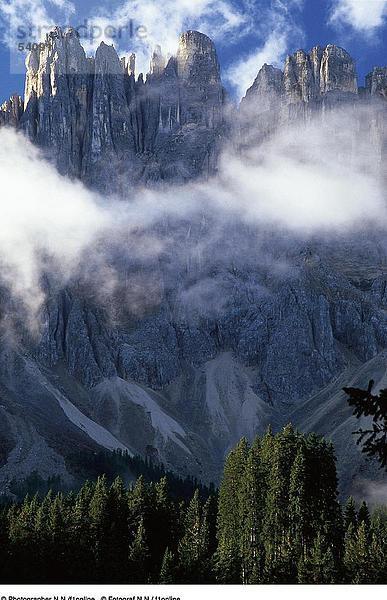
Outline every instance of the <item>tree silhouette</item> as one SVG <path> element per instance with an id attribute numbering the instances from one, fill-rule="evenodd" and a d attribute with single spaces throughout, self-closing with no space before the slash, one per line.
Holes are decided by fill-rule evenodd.
<path id="1" fill-rule="evenodd" d="M 366 417 L 372 417 L 372 422 L 368 429 L 361 428 L 353 433 L 358 436 L 357 444 L 362 445 L 362 451 L 369 456 L 376 457 L 382 467 L 387 468 L 387 389 L 381 390 L 378 396 L 371 394 L 374 381 L 370 380 L 367 391 L 355 388 L 343 388 L 345 392 L 349 397 L 348 402 L 353 409 L 353 413 L 357 418 Z"/>

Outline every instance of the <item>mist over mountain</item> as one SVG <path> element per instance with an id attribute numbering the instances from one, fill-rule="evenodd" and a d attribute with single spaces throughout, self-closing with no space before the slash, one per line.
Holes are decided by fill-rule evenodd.
<path id="1" fill-rule="evenodd" d="M 75 447 L 84 453 L 117 448 L 161 460 L 180 475 L 192 474 L 206 482 L 217 481 L 225 454 L 244 434 L 251 439 L 271 424 L 276 429 L 290 421 L 302 430 L 324 434 L 335 442 L 343 493 L 365 493 L 383 477 L 377 466 L 363 457 L 351 436 L 356 424 L 341 388 L 366 385 L 372 377 L 378 388 L 386 387 L 386 153 L 387 67 L 376 66 L 362 87 L 357 80 L 355 62 L 344 49 L 331 45 L 287 57 L 283 70 L 265 64 L 239 106 L 234 106 L 224 90 L 215 46 L 207 36 L 192 30 L 181 35 L 176 56 L 167 57 L 156 47 L 147 77 L 135 76 L 135 56 L 120 58 L 113 47 L 102 43 L 92 59 L 87 57 L 75 32 L 55 29 L 42 47 L 28 57 L 24 100 L 14 95 L 0 110 L 0 176 L 4 186 L 4 217 L 0 226 L 1 297 L 0 396 L 0 481 L 4 488 L 35 470 L 44 478 L 59 475 L 68 486 L 77 478 L 71 457 Z"/>

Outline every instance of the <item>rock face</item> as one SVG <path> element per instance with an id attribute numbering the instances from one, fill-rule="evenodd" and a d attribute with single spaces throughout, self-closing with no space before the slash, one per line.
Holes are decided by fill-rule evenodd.
<path id="1" fill-rule="evenodd" d="M 259 110 L 263 112 L 267 110 L 271 110 L 278 107 L 279 101 L 283 94 L 284 90 L 284 75 L 282 71 L 270 65 L 264 64 L 260 70 L 252 86 L 247 90 L 246 95 L 242 102 L 249 103 L 250 100 L 256 101 L 259 106 Z"/>
<path id="2" fill-rule="evenodd" d="M 279 128 L 307 123 L 316 118 L 323 118 L 327 111 L 346 109 L 361 105 L 365 108 L 372 106 L 372 111 L 363 110 L 363 121 L 364 137 L 370 140 L 375 147 L 380 149 L 380 158 L 379 165 L 385 165 L 387 161 L 387 132 L 386 127 L 387 105 L 384 101 L 387 97 L 386 67 L 377 67 L 366 77 L 365 88 L 358 88 L 355 62 L 345 50 L 334 45 L 329 45 L 324 48 L 316 46 L 308 53 L 303 50 L 299 50 L 286 58 L 283 71 L 266 64 L 261 68 L 254 83 L 247 91 L 241 103 L 241 109 L 239 113 L 240 143 L 241 148 L 261 141 L 273 135 Z M 353 149 L 357 146 L 357 131 L 353 131 Z M 381 101 L 377 107 L 376 102 Z"/>
<path id="3" fill-rule="evenodd" d="M 386 387 L 387 307 L 386 255 L 384 239 L 335 240 L 306 247 L 299 241 L 286 242 L 270 234 L 266 244 L 286 261 L 286 273 L 278 273 L 257 261 L 256 233 L 243 228 L 223 232 L 220 249 L 246 247 L 242 264 L 238 252 L 209 271 L 201 259 L 174 269 L 171 287 L 171 265 L 162 261 L 154 268 L 165 292 L 144 318 L 112 317 L 111 311 L 126 303 L 113 295 L 106 304 L 100 303 L 78 283 L 70 283 L 67 289 L 48 293 L 48 300 L 42 311 L 40 337 L 20 329 L 11 337 L 0 327 L 0 484 L 8 489 L 13 478 L 22 479 L 36 469 L 44 478 L 59 474 L 65 483 L 74 483 L 74 454 L 117 448 L 144 455 L 150 451 L 181 475 L 194 475 L 208 482 L 217 481 L 225 453 L 243 434 L 251 438 L 271 424 L 277 429 L 291 420 L 303 430 L 331 436 L 337 448 L 343 494 L 352 490 L 357 476 L 378 479 L 377 469 L 365 461 L 353 441 L 354 422 L 341 389 L 345 385 L 366 385 L 372 377 L 379 387 Z M 94 58 L 87 58 L 74 31 L 57 29 L 50 34 L 43 50 L 33 52 L 28 59 L 24 106 L 16 95 L 0 108 L 0 125 L 12 125 L 22 130 L 55 161 L 61 173 L 76 177 L 101 190 L 127 191 L 128 185 L 188 181 L 215 173 L 220 140 L 225 133 L 225 98 L 215 46 L 207 36 L 192 30 L 181 35 L 177 54 L 167 60 L 159 46 L 155 48 L 147 77 L 135 77 L 135 55 L 119 58 L 113 47 L 101 43 Z M 381 164 L 386 156 L 386 68 L 375 68 L 366 79 L 366 90 L 359 95 L 354 62 L 343 49 L 331 45 L 297 52 L 287 58 L 283 71 L 264 64 L 241 105 L 243 143 L 259 143 L 257 132 L 265 136 L 291 121 L 298 124 L 333 107 L 357 102 L 373 106 L 372 121 L 361 124 L 380 152 Z M 213 281 L 212 293 L 222 309 L 208 315 L 202 304 L 192 317 L 181 301 L 182 288 L 204 280 Z M 177 226 L 175 256 L 185 256 L 191 239 L 195 250 L 207 246 L 206 226 L 193 220 Z M 0 289 L 1 314 L 12 314 L 10 297 Z M 227 123 L 235 127 L 236 112 Z M 128 273 L 118 272 L 123 281 Z"/>
<path id="4" fill-rule="evenodd" d="M 167 65 L 160 46 L 156 48 L 151 61 L 150 70 L 145 82 L 142 76 L 135 80 L 135 55 L 120 60 L 114 48 L 101 42 L 94 59 L 87 58 L 76 33 L 71 29 L 63 31 L 58 28 L 48 35 L 44 49 L 32 52 L 28 58 L 25 95 L 25 104 L 21 127 L 36 144 L 53 152 L 60 172 L 81 178 L 90 185 L 113 190 L 118 183 L 124 184 L 165 180 L 183 180 L 212 172 L 215 164 L 217 140 L 222 127 L 225 99 L 215 47 L 208 37 L 198 32 L 190 31 L 181 35 L 177 56 L 170 58 Z"/>
<path id="5" fill-rule="evenodd" d="M 55 157 L 59 171 L 64 174 L 80 175 L 82 167 L 84 143 L 86 139 L 91 89 L 91 63 L 87 58 L 74 31 L 70 30 L 64 33 L 58 28 L 48 35 L 44 49 L 34 50 L 29 56 L 26 63 L 27 69 L 25 88 L 24 113 L 21 123 L 21 127 L 35 143 L 45 149 L 49 148 Z"/>
<path id="6" fill-rule="evenodd" d="M 0 125 L 7 126 L 18 127 L 21 118 L 23 113 L 23 102 L 21 97 L 17 95 L 13 95 L 9 100 L 3 103 L 0 107 Z"/>
<path id="7" fill-rule="evenodd" d="M 268 99 L 272 99 L 266 109 L 270 109 L 273 99 L 277 97 L 277 103 L 281 104 L 284 113 L 288 118 L 293 105 L 311 105 L 315 108 L 327 103 L 337 97 L 351 99 L 358 94 L 356 70 L 354 61 L 346 51 L 334 45 L 329 45 L 324 48 L 316 46 L 308 53 L 303 50 L 299 50 L 286 58 L 283 72 L 268 65 L 264 65 L 258 75 L 253 85 L 246 94 L 245 101 L 257 106 L 257 110 L 261 111 L 262 104 L 266 108 Z"/>
<path id="8" fill-rule="evenodd" d="M 352 93 L 356 94 L 358 90 L 356 71 L 354 61 L 346 51 L 334 45 L 329 45 L 322 51 L 320 67 L 319 64 L 320 48 L 314 48 L 311 53 L 317 68 L 315 72 L 320 72 L 319 80 L 320 86 L 320 92 L 323 94 L 328 92 L 337 91 L 345 93 Z"/>
<path id="9" fill-rule="evenodd" d="M 366 80 L 366 88 L 368 92 L 371 96 L 379 96 L 387 100 L 387 67 L 375 67 L 371 73 L 367 75 Z"/>
<path id="10" fill-rule="evenodd" d="M 343 494 L 351 490 L 358 474 L 376 479 L 382 475 L 362 457 L 351 436 L 355 424 L 341 387 L 345 385 L 365 385 L 372 377 L 379 387 L 386 386 L 387 304 L 384 262 L 376 238 L 371 242 L 362 239 L 361 251 L 353 245 L 351 252 L 335 243 L 306 250 L 296 246 L 288 248 L 289 275 L 284 279 L 260 268 L 238 268 L 232 276 L 226 267 L 218 272 L 218 279 L 228 286 L 227 303 L 217 316 L 191 319 L 178 309 L 179 299 L 176 293 L 170 294 L 145 319 L 112 321 L 107 308 L 100 306 L 75 288 L 51 295 L 42 315 L 42 334 L 40 339 L 26 337 L 16 345 L 2 336 L 0 363 L 0 407 L 6 427 L 0 433 L 3 448 L 7 448 L 0 474 L 0 482 L 8 484 L 11 476 L 27 476 L 32 464 L 46 477 L 59 473 L 66 482 L 73 477 L 71 469 L 75 448 L 89 453 L 98 447 L 126 449 L 130 452 L 145 454 L 151 446 L 165 464 L 183 475 L 192 474 L 206 481 L 218 480 L 224 454 L 242 435 L 253 436 L 264 431 L 270 422 L 276 429 L 291 420 L 304 430 L 315 430 L 334 439 L 339 450 L 338 461 Z M 248 243 L 253 248 L 254 241 L 252 233 Z M 38 451 L 41 458 L 42 470 L 36 457 Z M 359 265 L 363 274 L 358 278 Z"/>

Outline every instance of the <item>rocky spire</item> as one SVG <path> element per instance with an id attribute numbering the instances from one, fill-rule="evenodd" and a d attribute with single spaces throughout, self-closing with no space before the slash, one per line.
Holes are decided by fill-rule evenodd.
<path id="1" fill-rule="evenodd" d="M 135 150 L 132 132 L 130 125 L 130 115 L 125 83 L 126 74 L 122 68 L 122 64 L 114 47 L 101 42 L 96 52 L 93 79 L 91 89 L 91 113 L 87 135 L 88 151 L 83 158 L 83 170 L 86 178 L 96 181 L 101 177 L 106 178 L 105 166 L 115 158 L 123 159 L 124 155 L 130 156 Z"/>
<path id="2" fill-rule="evenodd" d="M 246 95 L 242 102 L 244 104 L 248 104 L 254 102 L 261 112 L 271 109 L 278 105 L 282 98 L 284 91 L 284 75 L 281 70 L 270 65 L 264 64 L 260 70 L 252 86 L 247 90 Z"/>
<path id="3" fill-rule="evenodd" d="M 286 58 L 283 72 L 269 65 L 264 65 L 259 72 L 255 81 L 248 91 L 242 104 L 248 103 L 251 109 L 255 103 L 255 113 L 258 114 L 282 105 L 283 118 L 305 116 L 306 112 L 315 109 L 327 100 L 332 101 L 331 94 L 333 93 L 351 97 L 356 96 L 358 91 L 355 65 L 353 60 L 345 50 L 333 45 L 329 45 L 324 48 L 316 46 L 308 53 L 303 50 L 299 50 Z M 374 81 L 383 81 L 383 75 L 374 76 Z M 368 84 L 372 87 L 372 83 Z"/>
<path id="4" fill-rule="evenodd" d="M 103 42 L 102 41 L 100 45 L 97 49 L 95 57 L 95 75 L 121 75 L 122 73 L 120 61 L 117 53 L 113 45 L 108 45 Z"/>
<path id="5" fill-rule="evenodd" d="M 10 99 L 3 103 L 0 107 L 0 125 L 7 125 L 15 127 L 19 125 L 23 112 L 23 102 L 22 98 L 18 94 L 13 94 Z"/>
<path id="6" fill-rule="evenodd" d="M 321 63 L 323 55 L 324 49 L 320 46 L 316 46 L 312 48 L 309 54 L 310 61 L 312 69 L 313 74 L 314 86 L 316 92 L 320 92 L 321 86 Z"/>
<path id="7" fill-rule="evenodd" d="M 129 59 L 127 67 L 127 71 L 129 76 L 135 76 L 136 64 L 136 55 L 135 53 L 131 53 L 129 57 Z"/>
<path id="8" fill-rule="evenodd" d="M 284 70 L 284 78 L 285 96 L 288 103 L 309 102 L 329 92 L 337 92 L 357 94 L 357 79 L 354 61 L 346 51 L 334 45 L 328 45 L 323 49 L 317 45 L 308 54 L 303 50 L 299 50 L 292 55 L 287 57 Z"/>
<path id="9" fill-rule="evenodd" d="M 316 88 L 314 76 L 314 71 L 310 57 L 304 50 L 299 50 L 291 56 L 287 56 L 284 69 L 284 82 L 285 96 L 288 103 L 295 103 L 300 101 L 305 102 L 309 102 L 316 94 Z"/>
<path id="10" fill-rule="evenodd" d="M 177 68 L 178 76 L 183 80 L 193 84 L 204 82 L 207 84 L 220 84 L 220 68 L 215 47 L 211 39 L 202 33 L 195 31 L 188 31 L 180 35 L 177 56 Z"/>
<path id="11" fill-rule="evenodd" d="M 161 76 L 165 70 L 166 62 L 165 58 L 162 53 L 161 45 L 156 45 L 156 46 L 153 52 L 150 64 L 150 74 L 156 76 Z"/>
<path id="12" fill-rule="evenodd" d="M 27 68 L 25 90 L 25 109 L 21 124 L 22 129 L 38 144 L 45 148 L 55 145 L 58 167 L 61 172 L 79 175 L 81 166 L 84 135 L 88 118 L 88 106 L 90 94 L 90 70 L 92 66 L 81 46 L 77 32 L 72 29 L 63 30 L 56 28 L 48 34 L 44 45 L 31 52 L 26 61 Z"/>
<path id="13" fill-rule="evenodd" d="M 25 107 L 26 108 L 32 96 L 39 98 L 45 96 L 54 96 L 62 90 L 59 89 L 63 80 L 69 75 L 86 75 L 90 69 L 89 64 L 84 51 L 80 43 L 79 37 L 76 31 L 70 28 L 64 31 L 57 27 L 48 34 L 47 33 L 45 44 L 32 51 L 27 58 L 26 62 Z"/>
<path id="14" fill-rule="evenodd" d="M 378 96 L 387 99 L 387 67 L 375 67 L 366 77 L 366 88 L 368 92 L 371 96 Z"/>
<path id="15" fill-rule="evenodd" d="M 358 88 L 356 70 L 354 61 L 348 53 L 343 49 L 337 46 L 330 44 L 324 49 L 321 60 L 320 73 L 320 90 L 321 94 L 333 91 L 346 92 L 357 94 Z"/>
<path id="16" fill-rule="evenodd" d="M 182 124 L 191 122 L 212 128 L 217 127 L 221 124 L 223 117 L 223 107 L 225 99 L 225 94 L 221 82 L 219 63 L 215 47 L 211 39 L 205 35 L 196 31 L 188 31 L 180 35 L 178 51 L 176 57 L 176 70 L 179 81 L 180 97 L 180 116 Z"/>

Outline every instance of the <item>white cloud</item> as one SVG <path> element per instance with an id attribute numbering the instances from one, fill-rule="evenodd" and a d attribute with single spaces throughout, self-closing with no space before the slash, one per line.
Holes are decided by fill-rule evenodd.
<path id="1" fill-rule="evenodd" d="M 233 151 L 224 155 L 220 169 L 219 180 L 211 194 L 221 206 L 223 211 L 229 211 L 236 218 L 258 226 L 276 226 L 306 237 L 324 232 L 340 232 L 353 230 L 369 222 L 383 227 L 387 226 L 387 212 L 383 187 L 380 175 L 382 167 L 379 146 L 368 137 L 359 134 L 359 122 L 369 122 L 373 119 L 367 108 L 348 108 L 344 110 L 337 110 L 304 124 L 298 122 L 290 127 L 283 127 L 268 140 L 262 141 L 259 131 L 259 119 L 254 133 L 254 115 L 246 115 L 250 140 L 258 140 L 251 150 L 241 156 Z M 222 190 L 221 195 L 215 190 Z"/>
<path id="2" fill-rule="evenodd" d="M 387 11 L 387 0 L 336 0 L 333 5 L 329 20 L 331 24 L 338 26 L 346 26 L 360 33 L 368 35 L 373 34 L 375 31 L 386 23 Z"/>
<path id="3" fill-rule="evenodd" d="M 38 283 L 43 256 L 48 255 L 54 258 L 62 274 L 67 274 L 75 269 L 81 253 L 91 242 L 102 227 L 106 227 L 108 220 L 105 211 L 98 207 L 92 194 L 81 185 L 59 176 L 55 169 L 42 160 L 37 150 L 22 135 L 3 128 L 0 132 L 0 180 L 2 181 L 0 233 L 0 261 L 2 265 L 1 276 L 7 279 L 14 292 L 25 299 L 31 309 L 38 307 L 41 300 Z"/>
<path id="4" fill-rule="evenodd" d="M 355 497 L 360 503 L 364 500 L 373 508 L 386 506 L 387 502 L 387 483 L 380 481 L 372 481 L 360 478 L 354 481 L 355 487 Z"/>
<path id="5" fill-rule="evenodd" d="M 0 7 L 0 17 L 6 21 L 4 29 L 5 42 L 14 50 L 18 27 L 26 29 L 32 27 L 33 35 L 28 41 L 33 43 L 41 40 L 47 30 L 60 22 L 66 23 L 70 17 L 75 11 L 75 4 L 70 0 L 2 0 Z"/>
<path id="6" fill-rule="evenodd" d="M 245 94 L 247 90 L 252 84 L 260 68 L 266 63 L 275 66 L 282 66 L 288 47 L 288 39 L 287 32 L 274 32 L 269 36 L 264 45 L 253 52 L 246 57 L 242 58 L 237 62 L 231 65 L 225 74 L 225 79 L 231 83 L 235 90 L 238 98 L 242 98 Z"/>

